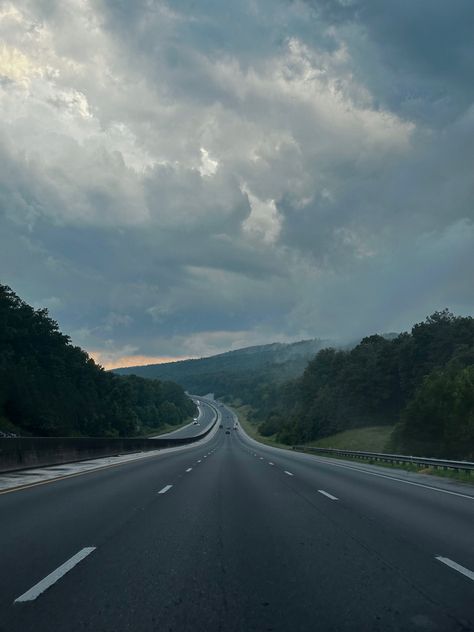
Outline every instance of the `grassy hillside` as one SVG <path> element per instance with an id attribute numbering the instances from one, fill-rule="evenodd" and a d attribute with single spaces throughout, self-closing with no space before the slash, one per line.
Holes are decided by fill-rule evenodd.
<path id="1" fill-rule="evenodd" d="M 328 437 L 309 443 L 309 445 L 316 447 L 376 452 L 387 452 L 393 430 L 393 426 L 371 426 L 373 427 L 360 428 L 344 431 Z"/>
<path id="2" fill-rule="evenodd" d="M 271 406 L 257 405 L 255 416 L 262 420 L 258 431 L 264 436 L 276 436 L 278 441 L 289 444 L 304 444 L 339 435 L 345 431 L 376 426 L 396 426 L 390 436 L 389 451 L 457 459 L 474 459 L 474 319 L 470 317 L 458 317 L 444 310 L 433 314 L 423 322 L 415 324 L 410 331 L 391 338 L 376 335 L 368 336 L 351 350 L 326 349 L 319 351 L 309 364 L 300 378 L 281 385 L 272 391 Z"/>
<path id="3" fill-rule="evenodd" d="M 316 447 L 378 452 L 382 452 L 386 451 L 390 443 L 393 426 L 372 426 L 370 427 L 360 428 L 344 431 L 319 440 L 310 442 L 305 445 Z M 258 428 L 259 424 L 255 419 L 255 413 L 250 406 L 236 402 L 232 402 L 232 407 L 238 416 L 240 422 L 246 432 L 253 438 L 261 442 L 275 447 L 288 448 L 289 446 L 278 441 L 277 435 L 265 436 L 260 433 Z"/>

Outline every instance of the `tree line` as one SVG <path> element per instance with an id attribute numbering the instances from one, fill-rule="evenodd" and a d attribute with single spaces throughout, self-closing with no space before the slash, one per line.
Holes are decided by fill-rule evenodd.
<path id="1" fill-rule="evenodd" d="M 19 429 L 21 433 L 39 436 L 137 436 L 167 424 L 178 424 L 197 412 L 195 405 L 186 395 L 182 387 L 172 382 L 146 379 L 135 376 L 119 376 L 106 371 L 98 365 L 80 348 L 71 344 L 70 338 L 60 332 L 57 322 L 50 318 L 46 309 L 34 309 L 18 297 L 8 286 L 0 285 L 0 421 L 10 428 Z"/>
<path id="2" fill-rule="evenodd" d="M 375 425 L 395 425 L 390 450 L 419 455 L 450 458 L 474 458 L 474 319 L 470 317 L 458 317 L 445 310 L 433 314 L 424 321 L 413 326 L 410 333 L 403 333 L 390 339 L 377 335 L 367 337 L 351 350 L 323 349 L 311 361 L 300 378 L 278 384 L 267 384 L 254 414 L 260 422 L 259 429 L 263 435 L 275 435 L 279 441 L 290 444 L 313 441 L 346 429 Z"/>

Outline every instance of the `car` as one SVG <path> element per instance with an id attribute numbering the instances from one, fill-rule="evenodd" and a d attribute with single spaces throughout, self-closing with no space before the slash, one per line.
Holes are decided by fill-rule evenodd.
<path id="1" fill-rule="evenodd" d="M 230 430 L 227 429 L 225 433 L 228 434 L 230 434 Z"/>
<path id="2" fill-rule="evenodd" d="M 221 430 L 223 428 L 223 424 L 220 424 L 219 428 L 220 427 Z"/>
<path id="3" fill-rule="evenodd" d="M 198 421 L 197 420 L 193 420 L 193 425 L 200 425 Z"/>

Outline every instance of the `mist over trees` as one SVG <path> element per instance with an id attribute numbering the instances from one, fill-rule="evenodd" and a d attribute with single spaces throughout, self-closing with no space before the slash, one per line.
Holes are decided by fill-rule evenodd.
<path id="1" fill-rule="evenodd" d="M 183 388 L 172 382 L 145 379 L 134 376 L 118 376 L 108 372 L 98 365 L 80 348 L 71 344 L 69 337 L 60 332 L 58 324 L 50 318 L 46 309 L 34 309 L 23 301 L 8 286 L 0 285 L 0 420 L 5 427 L 14 427 L 27 434 L 43 436 L 135 436 L 166 424 L 178 424 L 196 412 L 195 404 L 185 395 Z"/>
<path id="2" fill-rule="evenodd" d="M 204 393 L 213 392 L 216 397 L 229 396 L 247 401 L 254 396 L 253 389 L 264 380 L 280 381 L 300 375 L 311 358 L 328 343 L 318 338 L 290 343 L 275 343 L 243 348 L 208 357 L 141 366 L 114 369 L 114 373 L 121 375 L 134 374 L 142 377 L 164 379 L 178 382 L 191 393 Z"/>
<path id="3" fill-rule="evenodd" d="M 390 340 L 378 335 L 366 337 L 349 352 L 330 348 L 321 350 L 309 364 L 301 377 L 278 388 L 268 385 L 266 399 L 256 411 L 256 418 L 264 419 L 258 428 L 263 435 L 276 435 L 280 441 L 290 444 L 312 441 L 347 429 L 375 425 L 396 425 L 392 437 L 391 449 L 419 455 L 458 458 L 474 458 L 474 319 L 470 317 L 457 317 L 445 309 L 428 317 L 424 322 L 414 325 L 410 333 L 403 333 Z"/>
<path id="4" fill-rule="evenodd" d="M 119 370 L 172 379 L 196 393 L 211 392 L 230 403 L 240 402 L 251 406 L 250 416 L 263 436 L 272 436 L 282 443 L 293 444 L 311 442 L 348 429 L 386 425 L 394 428 L 389 450 L 420 455 L 459 458 L 474 458 L 474 318 L 454 316 L 447 309 L 435 313 L 412 327 L 411 331 L 398 334 L 367 336 L 350 349 L 331 348 L 322 339 L 284 345 L 267 345 L 238 350 L 208 358 Z"/>
<path id="5" fill-rule="evenodd" d="M 192 385 L 199 392 L 215 391 L 217 396 L 250 404 L 261 433 L 288 444 L 309 442 L 352 428 L 386 425 L 394 426 L 391 449 L 405 453 L 452 458 L 474 458 L 474 318 L 455 316 L 447 310 L 436 312 L 407 332 L 391 337 L 376 335 L 368 336 L 350 350 L 322 348 L 308 361 L 308 350 L 322 345 L 320 340 L 288 345 L 269 345 L 153 369 L 164 373 L 172 370 L 174 379 L 182 383 L 107 372 L 64 335 L 45 309 L 35 310 L 24 302 L 8 286 L 0 285 L 0 427 L 10 426 L 28 434 L 47 436 L 136 436 L 166 424 L 178 424 L 195 412 L 195 405 L 185 394 L 183 387 Z"/>

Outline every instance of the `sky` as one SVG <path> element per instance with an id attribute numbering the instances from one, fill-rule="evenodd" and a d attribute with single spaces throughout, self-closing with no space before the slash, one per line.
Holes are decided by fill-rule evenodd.
<path id="1" fill-rule="evenodd" d="M 106 367 L 209 355 L 245 346 L 315 337 L 346 341 L 371 333 L 405 330 L 444 306 L 459 314 L 474 314 L 474 2 L 470 0 L 232 0 L 19 0 L 0 2 L 0 280 L 34 307 L 46 307 L 63 331 Z"/>

